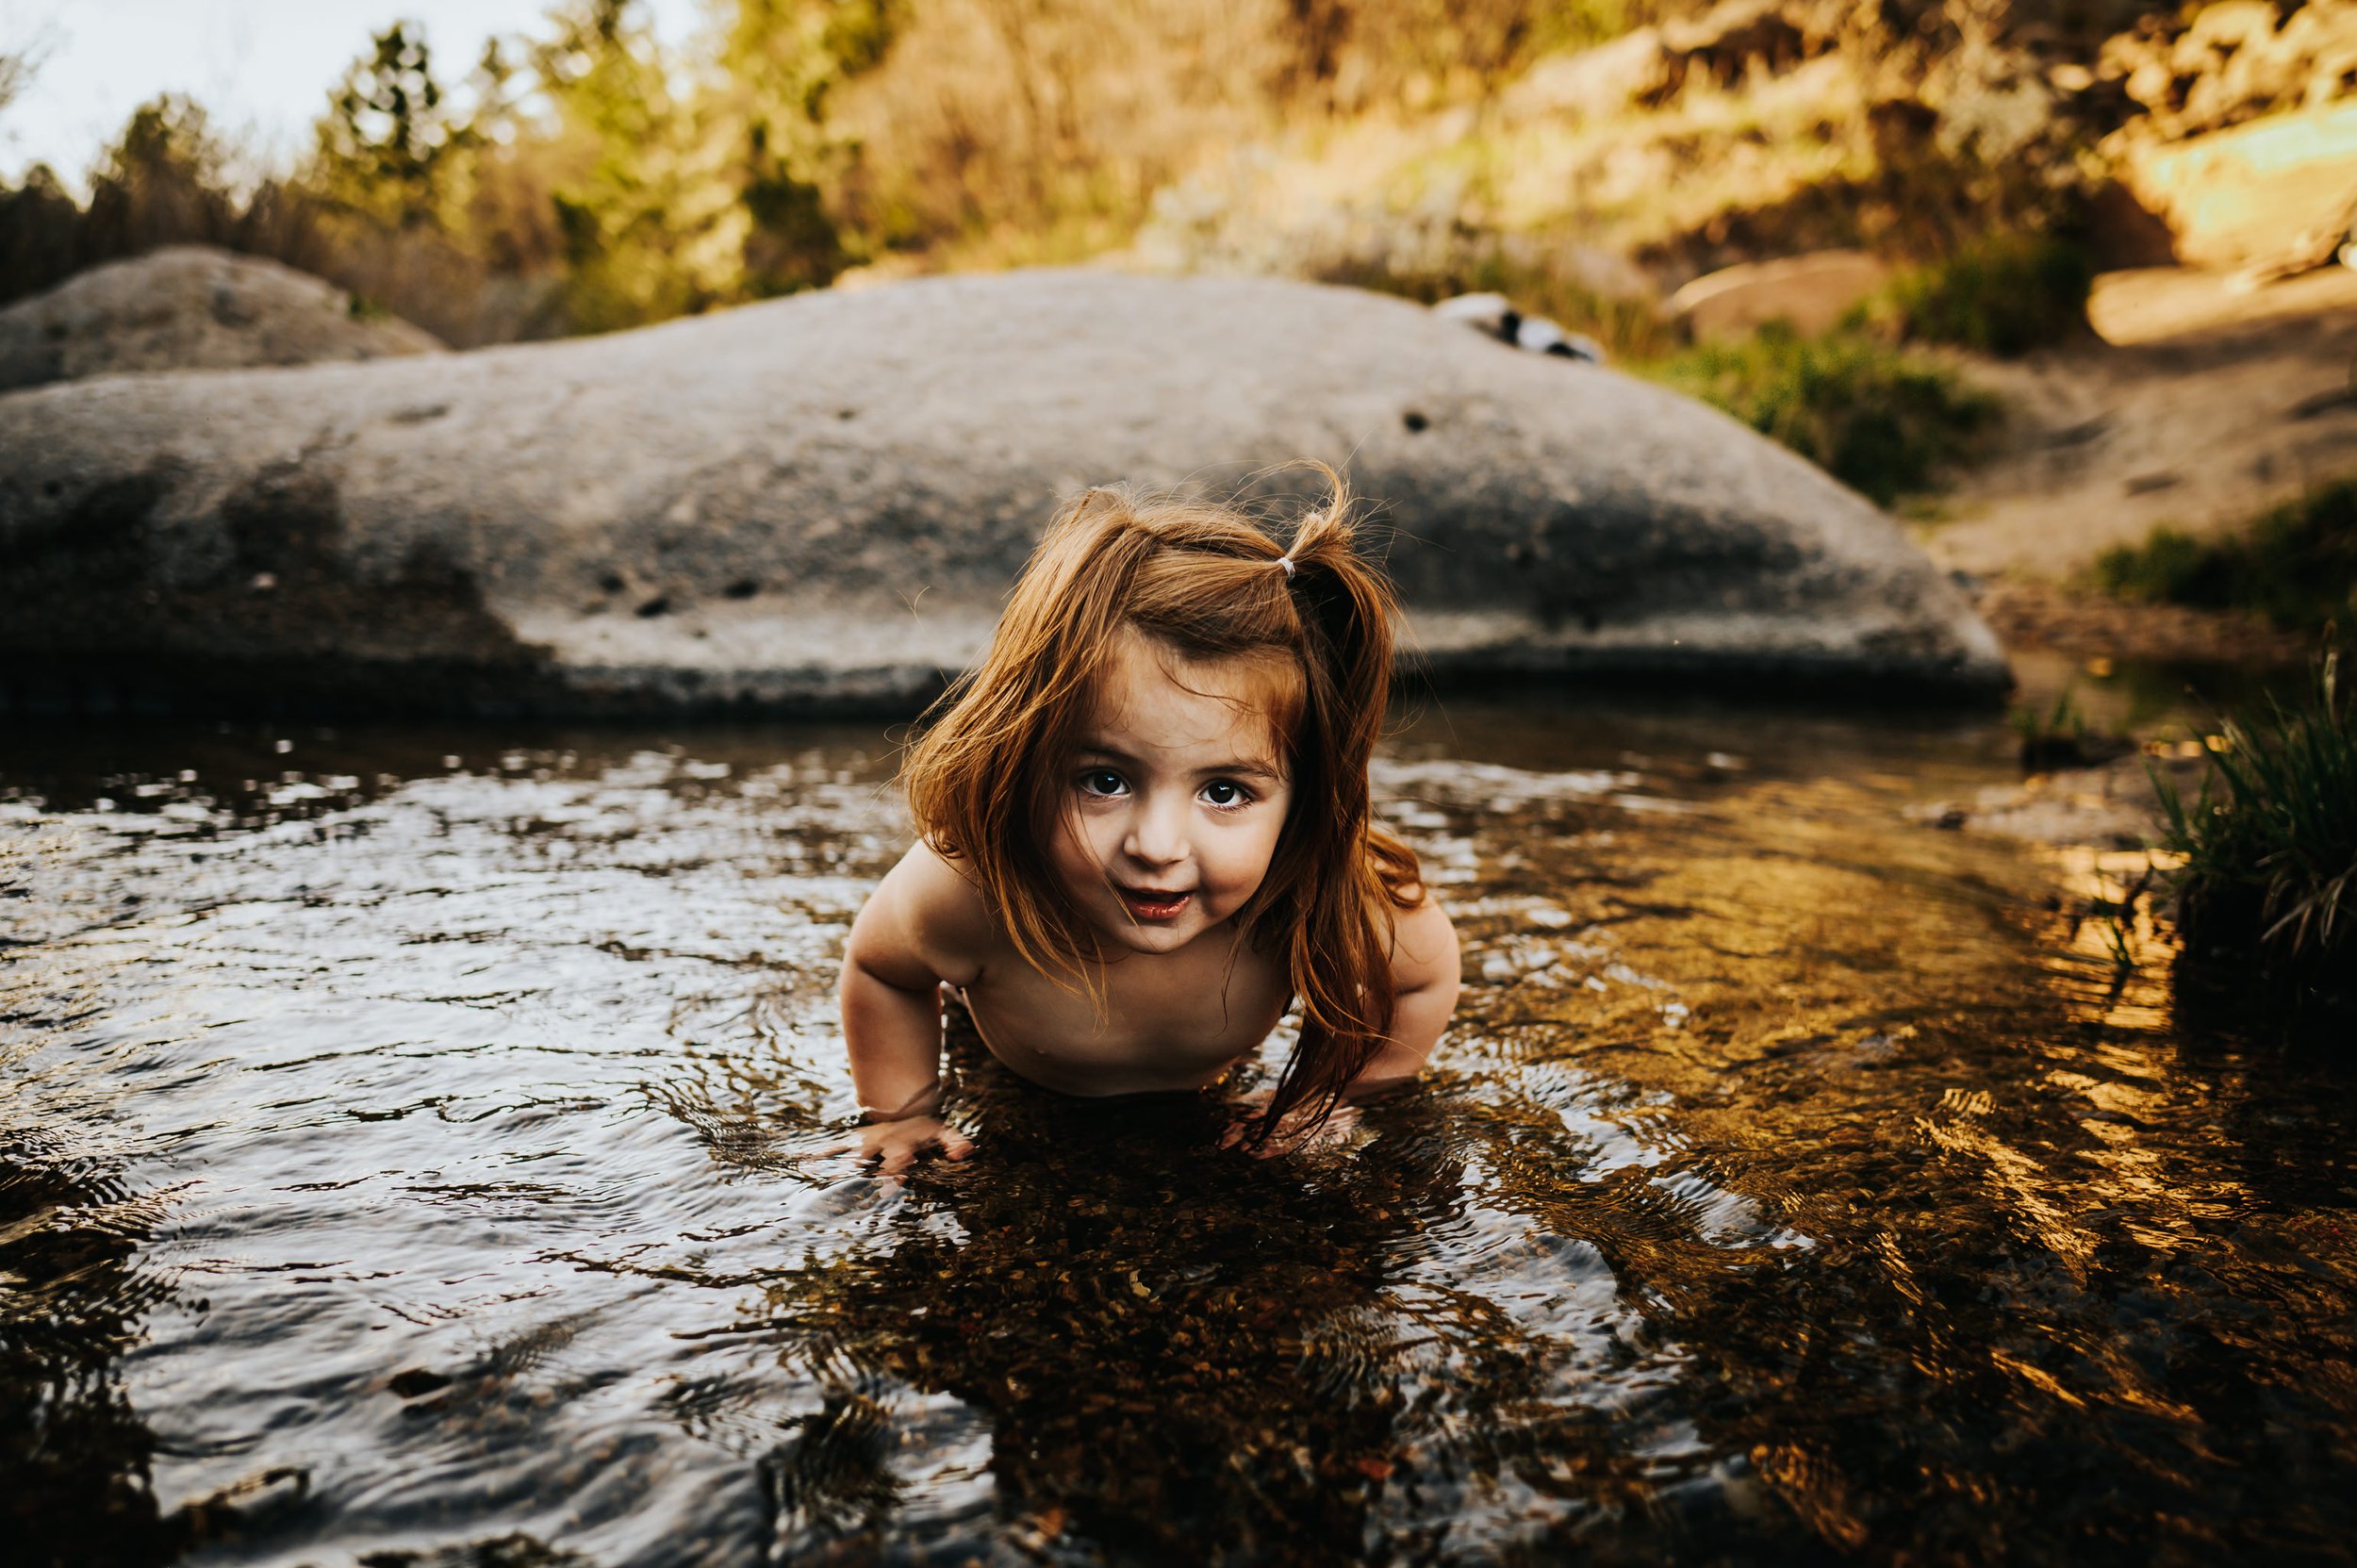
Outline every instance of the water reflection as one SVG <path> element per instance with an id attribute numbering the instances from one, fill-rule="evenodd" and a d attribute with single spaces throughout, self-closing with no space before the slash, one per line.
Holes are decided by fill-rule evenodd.
<path id="1" fill-rule="evenodd" d="M 44 1058 L 43 1042 L 82 1033 L 103 1002 L 94 989 L 51 968 L 35 953 L 0 966 L 0 1521 L 16 1560 L 41 1566 L 85 1562 L 161 1563 L 176 1556 L 189 1539 L 187 1521 L 162 1515 L 148 1480 L 157 1443 L 125 1395 L 116 1365 L 140 1341 L 144 1318 L 167 1293 L 165 1282 L 136 1268 L 133 1259 L 170 1207 L 169 1192 L 140 1192 L 127 1183 L 103 1125 L 107 1097 L 70 1063 Z M 0 900 L 20 905 L 58 846 L 40 835 L 0 839 Z"/>
<path id="2" fill-rule="evenodd" d="M 2182 1009 L 2166 942 L 2133 899 L 2115 940 L 2066 913 L 2131 868 L 1923 829 L 1904 809 L 2003 776 L 2012 739 L 1998 724 L 1522 700 L 1452 703 L 1400 740 L 1377 783 L 1466 934 L 1467 999 L 1434 1074 L 1335 1152 L 1264 1163 L 1220 1152 L 1204 1100 L 1080 1107 L 1017 1086 L 967 1050 L 958 1095 L 981 1152 L 892 1189 L 806 1151 L 849 1100 L 828 988 L 844 929 L 901 841 L 884 736 L 783 729 L 700 734 L 177 732 L 20 739 L 0 762 L 0 832 L 13 848 L 0 1268 L 0 1461 L 22 1531 L 61 1561 L 730 1563 L 778 1560 L 1321 1561 L 1898 1558 L 2049 1561 L 2337 1554 L 2349 1527 L 2356 1279 L 2345 1078 Z"/>
<path id="3" fill-rule="evenodd" d="M 1422 1223 L 1444 1216 L 1458 1185 L 1444 1160 L 1361 1162 L 1372 1180 L 1304 1180 L 1299 1173 L 1216 1151 L 1222 1119 L 1200 1102 L 1113 1111 L 1058 1106 L 1030 1118 L 997 1114 L 969 1089 L 968 1109 L 990 1146 L 989 1165 L 934 1175 L 929 1223 L 883 1251 L 792 1272 L 766 1284 L 761 1308 L 783 1357 L 826 1371 L 827 1401 L 779 1455 L 781 1552 L 791 1560 L 854 1526 L 878 1537 L 952 1543 L 980 1525 L 1019 1541 L 1073 1534 L 1113 1553 L 1170 1561 L 1229 1554 L 1266 1559 L 1298 1539 L 1358 1541 L 1371 1487 L 1393 1469 L 1399 1399 L 1393 1376 L 1402 1339 L 1376 1306 L 1389 1258 Z M 875 1408 L 886 1390 L 948 1397 L 976 1420 L 964 1444 L 987 1464 L 988 1490 L 941 1485 L 939 1438 L 923 1462 L 933 1472 L 889 1510 L 875 1505 L 896 1490 Z"/>

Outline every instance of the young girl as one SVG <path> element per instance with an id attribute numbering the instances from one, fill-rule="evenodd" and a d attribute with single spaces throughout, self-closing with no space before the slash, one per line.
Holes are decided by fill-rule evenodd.
<path id="1" fill-rule="evenodd" d="M 845 1147 L 896 1173 L 930 1148 L 961 1160 L 972 1143 L 939 1118 L 942 987 L 957 990 L 993 1056 L 1038 1086 L 1083 1098 L 1202 1088 L 1257 1048 L 1297 997 L 1303 1018 L 1298 1046 L 1246 1139 L 1260 1147 L 1310 1133 L 1339 1106 L 1414 1078 L 1451 1015 L 1459 986 L 1459 950 L 1449 919 L 1420 884 L 1414 853 L 1371 820 L 1368 768 L 1391 684 L 1393 606 L 1385 582 L 1353 553 L 1346 490 L 1328 470 L 1333 494 L 1282 550 L 1241 513 L 1214 504 L 1095 488 L 1060 512 L 1017 583 L 984 662 L 945 694 L 903 768 L 920 840 L 884 879 L 854 923 L 839 984 L 845 1036 L 865 1124 Z"/>

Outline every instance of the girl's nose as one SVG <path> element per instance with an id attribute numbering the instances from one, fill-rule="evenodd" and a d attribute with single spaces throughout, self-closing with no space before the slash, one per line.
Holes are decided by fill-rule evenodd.
<path id="1" fill-rule="evenodd" d="M 1123 845 L 1124 853 L 1141 864 L 1158 867 L 1173 865 L 1184 858 L 1186 850 L 1183 801 L 1176 805 L 1149 801 L 1133 816 Z"/>

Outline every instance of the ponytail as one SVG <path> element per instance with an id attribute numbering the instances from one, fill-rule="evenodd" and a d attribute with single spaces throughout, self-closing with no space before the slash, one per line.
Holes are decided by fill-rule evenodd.
<path id="1" fill-rule="evenodd" d="M 1328 482 L 1328 501 L 1302 517 L 1285 556 L 1294 565 L 1290 587 L 1299 623 L 1306 688 L 1295 745 L 1293 816 L 1268 880 L 1286 890 L 1287 965 L 1302 1014 L 1300 1039 L 1250 1137 L 1262 1144 L 1299 1111 L 1322 1123 L 1390 1035 L 1394 1001 L 1392 981 L 1393 912 L 1422 903 L 1418 864 L 1412 850 L 1373 820 L 1368 765 L 1384 727 L 1393 667 L 1394 599 L 1384 578 L 1357 552 L 1348 486 L 1333 470 L 1313 464 Z"/>

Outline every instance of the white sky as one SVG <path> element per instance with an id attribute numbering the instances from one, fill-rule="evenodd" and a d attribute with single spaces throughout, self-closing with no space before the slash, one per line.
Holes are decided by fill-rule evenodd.
<path id="1" fill-rule="evenodd" d="M 28 90 L 0 115 L 0 176 L 13 183 L 35 162 L 47 162 L 74 189 L 139 104 L 165 91 L 189 93 L 203 104 L 220 131 L 267 160 L 286 161 L 308 146 L 310 126 L 345 67 L 394 19 L 421 22 L 439 79 L 453 84 L 470 70 L 487 36 L 521 32 L 539 35 L 550 0 L 0 0 L 0 51 L 32 50 L 37 65 Z M 701 0 L 652 0 L 648 8 L 661 36 L 675 43 L 692 33 L 701 14 Z"/>

